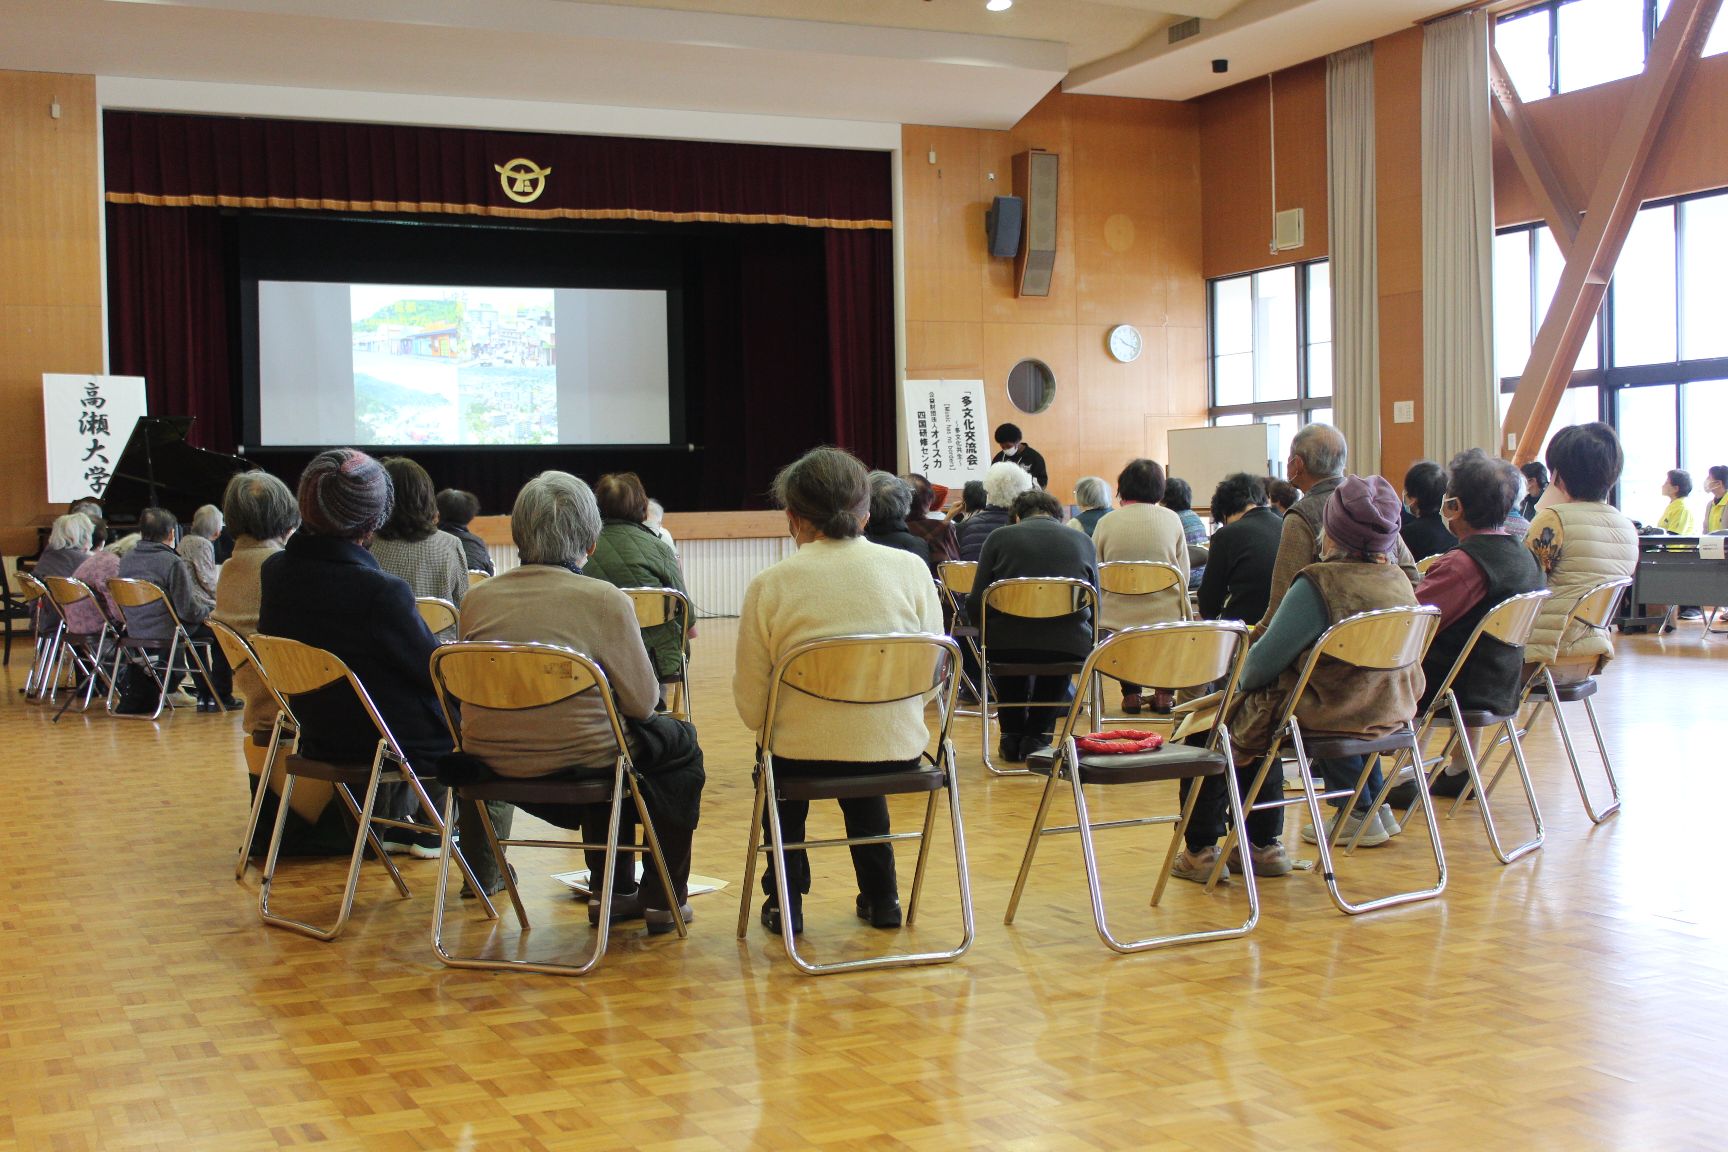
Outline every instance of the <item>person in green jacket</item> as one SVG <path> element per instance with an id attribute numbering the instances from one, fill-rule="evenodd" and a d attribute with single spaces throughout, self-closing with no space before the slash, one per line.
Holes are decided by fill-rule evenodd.
<path id="1" fill-rule="evenodd" d="M 686 590 L 674 550 L 647 525 L 648 497 L 639 477 L 633 472 L 604 475 L 593 488 L 603 523 L 594 551 L 582 568 L 582 574 L 622 588 L 672 588 L 684 594 Z M 681 674 L 684 638 L 677 623 L 670 622 L 642 629 L 643 640 L 662 683 L 674 682 Z"/>

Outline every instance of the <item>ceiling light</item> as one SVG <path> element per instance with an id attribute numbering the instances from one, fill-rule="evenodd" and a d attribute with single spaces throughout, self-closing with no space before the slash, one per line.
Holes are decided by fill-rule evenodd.
<path id="1" fill-rule="evenodd" d="M 1009 9 L 1013 6 L 1013 0 L 987 0 L 985 6 L 988 11 L 997 12 L 1005 11 Z"/>

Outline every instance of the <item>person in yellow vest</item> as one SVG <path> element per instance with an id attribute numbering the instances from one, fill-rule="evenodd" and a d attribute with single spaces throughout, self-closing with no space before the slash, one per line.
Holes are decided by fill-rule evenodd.
<path id="1" fill-rule="evenodd" d="M 1667 472 L 1667 477 L 1661 488 L 1662 493 L 1670 501 L 1656 525 L 1660 529 L 1672 535 L 1689 536 L 1696 533 L 1697 523 L 1690 508 L 1686 506 L 1685 499 L 1692 494 L 1693 484 L 1690 473 L 1682 469 L 1672 469 Z"/>
<path id="2" fill-rule="evenodd" d="M 1711 498 L 1706 507 L 1702 531 L 1707 534 L 1721 532 L 1727 528 L 1728 512 L 1728 465 L 1717 465 L 1709 468 L 1704 488 Z"/>

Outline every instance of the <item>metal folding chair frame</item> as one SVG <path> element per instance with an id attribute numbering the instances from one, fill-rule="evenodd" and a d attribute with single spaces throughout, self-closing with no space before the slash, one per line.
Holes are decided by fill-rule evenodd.
<path id="1" fill-rule="evenodd" d="M 20 571 L 15 574 L 20 591 L 19 601 L 30 610 L 30 624 L 33 642 L 32 662 L 27 672 L 24 689 L 25 698 L 28 703 L 43 703 L 46 699 L 46 690 L 51 678 L 51 669 L 57 666 L 55 659 L 64 624 L 53 604 L 46 585 L 31 573 Z M 53 627 L 44 630 L 44 613 L 53 614 Z"/>
<path id="2" fill-rule="evenodd" d="M 237 854 L 235 880 L 242 881 L 251 859 L 250 848 L 260 817 L 265 795 L 280 752 L 285 743 L 292 751 L 297 751 L 299 728 L 287 701 L 275 688 L 248 640 L 227 624 L 213 617 L 206 621 L 223 650 L 233 671 L 238 672 L 249 663 L 277 707 L 277 715 L 272 724 L 270 739 Z M 252 734 L 246 733 L 244 738 L 251 740 Z"/>
<path id="3" fill-rule="evenodd" d="M 987 676 L 978 643 L 978 629 L 968 622 L 965 605 L 967 596 L 973 587 L 977 565 L 976 561 L 942 561 L 937 566 L 936 585 L 939 593 L 950 607 L 950 636 L 965 647 L 978 663 L 981 678 Z M 957 671 L 961 685 L 976 699 L 983 700 L 983 695 L 966 670 L 963 662 Z M 960 705 L 956 711 L 956 715 L 972 717 L 988 714 L 983 711 Z"/>
<path id="4" fill-rule="evenodd" d="M 691 697 L 689 659 L 689 632 L 694 619 L 694 609 L 689 597 L 675 588 L 646 586 L 622 589 L 630 599 L 640 627 L 645 628 L 675 622 L 679 625 L 680 645 L 679 679 L 670 682 L 661 681 L 662 685 L 670 683 L 673 689 L 667 702 L 667 713 L 693 724 L 693 703 Z"/>
<path id="5" fill-rule="evenodd" d="M 1046 617 L 1029 617 L 997 609 L 998 614 L 1024 619 L 1052 618 L 1083 610 L 1088 610 L 1091 635 L 1089 650 L 1098 647 L 1100 599 L 1097 587 L 1085 580 L 1069 577 L 1021 577 L 995 581 L 985 589 L 981 602 L 978 646 L 980 677 L 979 691 L 980 707 L 981 757 L 987 770 L 995 776 L 1028 776 L 1033 774 L 1029 768 L 1011 769 L 998 767 L 991 756 L 991 720 L 998 718 L 998 711 L 991 708 L 992 673 L 988 659 L 988 624 L 992 611 L 992 599 L 999 594 L 1064 586 L 1069 589 L 1071 606 L 1067 611 Z M 1078 674 L 1086 660 L 1044 665 L 1008 665 L 1018 670 L 1005 675 L 1059 675 L 1061 669 L 1072 668 L 1071 677 Z M 1026 708 L 1067 705 L 1066 701 L 1038 701 L 1029 699 L 1013 706 Z M 1096 719 L 1101 719 L 1101 702 L 1094 694 L 1092 701 Z M 1076 699 L 1087 696 L 1084 684 L 1076 683 Z M 1049 668 L 1051 672 L 1026 672 L 1030 668 Z"/>
<path id="6" fill-rule="evenodd" d="M 1261 756 L 1260 765 L 1245 795 L 1257 798 L 1271 769 L 1287 750 L 1295 754 L 1303 796 L 1245 803 L 1249 811 L 1287 808 L 1304 803 L 1315 828 L 1321 872 L 1332 900 L 1341 912 L 1352 915 L 1436 897 L 1444 891 L 1447 875 L 1443 846 L 1425 775 L 1416 772 L 1417 800 L 1423 807 L 1438 876 L 1433 887 L 1410 890 L 1360 902 L 1349 901 L 1343 895 L 1336 877 L 1333 845 L 1383 752 L 1364 750 L 1365 763 L 1353 789 L 1317 792 L 1310 773 L 1310 763 L 1296 710 L 1320 661 L 1328 656 L 1362 667 L 1393 672 L 1420 663 L 1437 627 L 1439 610 L 1431 607 L 1399 607 L 1361 612 L 1329 627 L 1311 649 L 1294 686 L 1280 709 L 1270 748 Z M 1362 662 L 1385 655 L 1358 654 L 1358 660 L 1335 650 L 1348 644 L 1356 631 L 1373 629 L 1405 617 L 1404 628 L 1422 627 L 1424 632 L 1419 646 L 1406 635 L 1401 663 L 1389 665 Z M 1401 729 L 1372 740 L 1351 741 L 1367 746 L 1407 738 L 1413 762 L 1420 762 L 1422 754 L 1413 722 L 1407 721 Z M 1231 827 L 1210 881 L 1216 883 L 1231 849 L 1241 844 L 1244 867 L 1252 871 L 1247 837 Z M 1345 799 L 1338 821 L 1331 824 L 1322 816 L 1321 800 Z"/>
<path id="7" fill-rule="evenodd" d="M 357 802 L 345 782 L 333 780 L 336 793 L 341 796 L 358 825 L 338 915 L 332 926 L 325 928 L 271 912 L 269 903 L 296 775 L 292 761 L 287 768 L 259 889 L 259 911 L 262 922 L 326 942 L 340 935 L 351 914 L 365 848 L 370 845 L 390 875 L 402 899 L 411 895 L 399 870 L 376 835 L 376 826 L 447 835 L 447 828 L 364 686 L 340 658 L 324 650 L 289 639 L 255 633 L 250 642 L 255 663 L 283 700 L 345 681 L 380 734 L 370 764 L 364 802 Z M 393 764 L 429 819 L 428 825 L 373 815 L 385 763 Z M 315 684 L 282 677 L 282 657 L 320 662 L 319 674 L 333 673 Z M 464 860 L 458 862 L 489 918 L 497 918 L 495 908 Z M 441 869 L 440 884 L 446 883 Z"/>
<path id="8" fill-rule="evenodd" d="M 80 712 L 87 711 L 92 703 L 98 681 L 107 682 L 108 676 L 102 666 L 107 646 L 117 635 L 97 594 L 83 582 L 71 577 L 48 577 L 43 580 L 60 623 L 57 633 L 58 647 L 51 669 L 47 700 L 51 704 L 57 692 L 65 662 L 70 659 L 75 673 L 84 677 L 85 684 Z M 87 599 L 96 604 L 103 621 L 102 628 L 94 633 L 73 633 L 66 621 L 66 608 Z M 56 723 L 77 698 L 77 692 L 72 692 L 53 718 Z"/>
<path id="9" fill-rule="evenodd" d="M 1080 680 L 1082 687 L 1063 722 L 1054 749 L 1054 755 L 1003 923 L 1012 925 L 1039 843 L 1043 836 L 1079 832 L 1094 924 L 1101 940 L 1115 952 L 1129 954 L 1170 946 L 1243 937 L 1254 929 L 1260 916 L 1256 880 L 1250 868 L 1244 877 L 1250 911 L 1240 927 L 1167 934 L 1122 941 L 1109 926 L 1094 838 L 1095 830 L 1174 823 L 1171 843 L 1163 859 L 1151 902 L 1155 908 L 1160 902 L 1200 793 L 1204 773 L 1190 775 L 1189 793 L 1178 814 L 1094 822 L 1090 816 L 1075 733 L 1090 710 L 1095 732 L 1102 719 L 1086 706 L 1085 691 L 1099 692 L 1104 674 L 1100 666 L 1116 655 L 1115 649 L 1147 646 L 1165 649 L 1209 635 L 1227 634 L 1235 638 L 1226 659 L 1208 663 L 1210 675 L 1196 676 L 1187 683 L 1156 685 L 1168 688 L 1193 688 L 1224 681 L 1222 692 L 1185 705 L 1171 739 L 1210 730 L 1209 751 L 1222 753 L 1234 836 L 1246 841 L 1245 816 L 1224 716 L 1234 700 L 1249 646 L 1247 625 L 1231 621 L 1198 622 L 1180 621 L 1117 630 L 1091 652 Z M 1047 814 L 1063 779 L 1070 783 L 1076 816 L 1075 825 L 1046 826 Z M 1136 672 L 1154 684 L 1153 670 L 1167 653 L 1161 651 L 1136 663 Z M 1219 878 L 1215 873 L 1205 888 L 1211 892 Z"/>
<path id="10" fill-rule="evenodd" d="M 645 804 L 622 725 L 604 669 L 589 657 L 568 647 L 543 643 L 469 642 L 443 645 L 431 656 L 430 673 L 455 747 L 464 751 L 459 713 L 452 702 L 480 707 L 538 707 L 593 690 L 604 705 L 616 745 L 609 799 L 608 835 L 605 842 L 499 838 L 482 801 L 475 805 L 523 933 L 532 928 L 503 850 L 510 846 L 604 851 L 608 862 L 599 894 L 601 912 L 594 947 L 587 960 L 580 965 L 455 955 L 443 944 L 448 868 L 454 851 L 452 830 L 459 785 L 446 791 L 444 829 L 431 933 L 432 946 L 441 961 L 452 968 L 531 972 L 567 976 L 584 976 L 602 963 L 609 939 L 610 913 L 617 868 L 612 866 L 619 851 L 650 857 L 659 873 L 664 891 L 672 896 L 670 913 L 680 939 L 688 933 L 656 831 Z M 473 659 L 489 662 L 495 667 L 503 660 L 522 664 L 530 669 L 529 677 L 555 680 L 558 690 L 530 704 L 511 704 L 502 697 L 476 698 L 475 693 L 452 688 L 445 665 Z M 625 794 L 630 796 L 647 842 L 642 846 L 620 844 L 619 819 Z"/>
<path id="11" fill-rule="evenodd" d="M 167 644 L 162 668 L 159 672 L 149 653 L 163 650 L 159 639 L 142 640 L 128 635 L 117 636 L 114 661 L 109 676 L 109 692 L 105 708 L 109 714 L 129 719 L 157 720 L 166 705 L 171 711 L 175 706 L 169 698 L 169 682 L 176 672 L 187 675 L 197 674 L 203 680 L 213 699 L 221 700 L 204 658 L 199 653 L 199 645 L 209 643 L 191 638 L 165 592 L 150 581 L 116 577 L 108 581 L 109 594 L 120 609 L 123 619 L 128 608 L 138 608 L 159 602 L 167 611 L 173 630 Z M 156 708 L 148 715 L 118 712 L 120 673 L 122 662 L 145 669 L 158 688 Z M 192 662 L 176 667 L 175 660 L 183 652 Z"/>
<path id="12" fill-rule="evenodd" d="M 792 915 L 782 912 L 781 937 L 787 956 L 798 970 L 808 975 L 953 962 L 968 951 L 976 935 L 951 727 L 958 684 L 960 649 L 953 637 L 916 633 L 846 635 L 810 640 L 791 649 L 777 660 L 773 669 L 756 773 L 755 794 L 737 930 L 738 939 L 747 937 L 757 856 L 766 853 L 774 859 L 777 902 L 782 911 L 792 907 L 786 864 L 787 851 L 916 840 L 920 847 L 904 923 L 909 927 L 915 923 L 935 823 L 937 791 L 947 791 L 962 919 L 962 938 L 956 947 L 942 951 L 902 953 L 823 963 L 810 962 L 799 952 Z M 818 693 L 813 686 L 787 682 L 807 656 L 851 647 L 887 649 L 921 645 L 940 650 L 930 682 L 914 694 L 937 693 L 940 727 L 936 756 L 924 755 L 945 778 L 942 787 L 930 790 L 921 831 L 785 843 L 776 798 L 779 794 L 773 767 L 774 731 L 783 690 L 864 706 L 908 698 L 912 694 L 863 699 Z M 770 833 L 764 844 L 761 831 L 766 813 Z"/>

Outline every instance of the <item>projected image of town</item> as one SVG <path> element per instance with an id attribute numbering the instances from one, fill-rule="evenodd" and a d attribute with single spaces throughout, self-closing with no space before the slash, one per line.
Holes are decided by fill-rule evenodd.
<path id="1" fill-rule="evenodd" d="M 557 348 L 553 289 L 540 289 L 352 284 L 350 288 L 355 432 L 359 442 L 376 445 L 547 445 L 558 441 Z"/>

